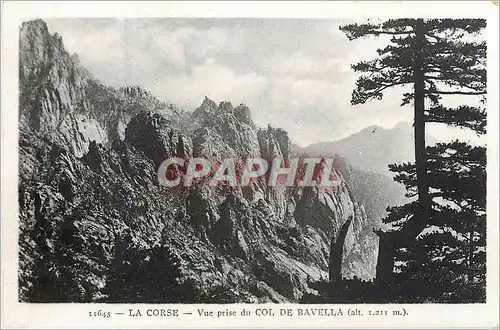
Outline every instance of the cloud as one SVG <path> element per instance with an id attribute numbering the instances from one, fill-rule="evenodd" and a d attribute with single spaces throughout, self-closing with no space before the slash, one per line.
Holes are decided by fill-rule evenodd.
<path id="1" fill-rule="evenodd" d="M 116 59 L 123 62 L 125 60 L 126 48 L 124 48 L 124 26 L 122 21 L 116 20 L 109 20 L 103 21 L 101 25 L 87 24 L 83 21 L 77 22 L 67 19 L 58 19 L 56 20 L 48 20 L 47 22 L 50 32 L 56 32 L 62 36 L 64 45 L 67 51 L 71 53 L 77 53 L 80 59 L 90 64 L 106 61 L 111 58 Z"/>
<path id="2" fill-rule="evenodd" d="M 61 33 L 66 49 L 71 53 L 77 53 L 83 65 L 87 66 L 96 77 L 107 84 L 113 85 L 134 84 L 145 85 L 158 80 L 162 76 L 191 70 L 192 66 L 203 62 L 206 58 L 215 57 L 222 53 L 231 54 L 241 52 L 243 31 L 232 33 L 224 29 L 215 27 L 202 30 L 189 27 L 179 27 L 154 20 L 124 19 L 53 19 L 47 21 L 50 31 Z"/>
<path id="3" fill-rule="evenodd" d="M 78 53 L 82 63 L 103 83 L 114 86 L 137 85 L 150 90 L 161 99 L 191 110 L 198 107 L 205 95 L 217 102 L 230 101 L 234 104 L 245 103 L 251 108 L 254 121 L 260 126 L 270 124 L 287 129 L 294 142 L 302 144 L 339 139 L 373 124 L 389 128 L 401 121 L 412 122 L 412 107 L 400 107 L 401 90 L 387 90 L 382 100 L 354 106 L 349 102 L 358 74 L 351 70 L 350 64 L 377 57 L 376 50 L 388 42 L 383 37 L 349 41 L 338 28 L 340 24 L 351 23 L 347 21 L 285 19 L 200 19 L 164 18 L 156 19 L 53 19 L 47 21 L 50 31 L 61 33 L 67 50 Z"/>
<path id="4" fill-rule="evenodd" d="M 158 81 L 149 87 L 155 94 L 161 96 L 169 101 L 191 109 L 199 105 L 205 96 L 217 101 L 230 101 L 236 104 L 243 103 L 251 105 L 256 105 L 255 101 L 266 90 L 268 83 L 267 79 L 254 73 L 248 73 L 240 75 L 236 74 L 233 70 L 217 63 L 214 59 L 210 58 L 205 60 L 202 64 L 193 67 L 190 71 L 168 76 L 163 79 Z"/>
<path id="5" fill-rule="evenodd" d="M 233 34 L 226 30 L 219 28 L 212 28 L 205 30 L 201 30 L 188 27 L 183 27 L 172 30 L 165 30 L 158 26 L 153 26 L 148 31 L 155 37 L 152 41 L 153 47 L 160 51 L 167 61 L 180 67 L 184 66 L 188 58 L 197 60 L 209 58 L 217 55 L 222 52 L 227 53 L 237 53 L 241 48 L 241 32 Z"/>
<path id="6" fill-rule="evenodd" d="M 149 44 L 151 48 L 147 51 L 154 53 L 158 58 L 162 58 L 168 63 L 177 68 L 183 68 L 185 65 L 186 56 L 185 47 L 185 42 L 190 38 L 192 33 L 195 33 L 190 29 L 180 29 L 171 33 L 166 33 L 163 31 L 154 31 L 155 38 L 153 38 L 151 43 Z"/>
<path id="7" fill-rule="evenodd" d="M 276 75 L 289 77 L 293 75 L 296 79 L 305 80 L 342 81 L 349 69 L 345 62 L 336 57 L 330 56 L 326 56 L 306 55 L 302 53 L 296 53 L 291 55 L 276 58 L 272 60 L 273 64 L 270 65 Z"/>

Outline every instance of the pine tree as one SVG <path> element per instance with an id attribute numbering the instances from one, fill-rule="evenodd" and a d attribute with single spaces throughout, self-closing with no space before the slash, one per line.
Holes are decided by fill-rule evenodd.
<path id="1" fill-rule="evenodd" d="M 485 290 L 486 209 L 486 148 L 479 146 L 473 147 L 464 142 L 455 141 L 448 143 L 440 143 L 433 147 L 428 147 L 428 174 L 432 198 L 431 221 L 427 230 L 419 235 L 417 242 L 400 246 L 396 254 L 396 259 L 403 265 L 398 268 L 403 273 L 398 277 L 407 283 L 413 281 L 409 287 L 418 287 L 421 293 L 448 293 L 451 299 L 464 299 L 476 301 L 485 297 L 476 296 Z M 390 165 L 392 171 L 397 172 L 395 180 L 406 185 L 410 195 L 415 193 L 416 182 L 414 165 L 410 164 Z M 400 221 L 413 213 L 414 204 L 408 204 L 404 206 L 392 208 L 389 216 L 385 221 L 397 226 Z M 433 284 L 426 290 L 422 287 L 421 281 Z M 464 291 L 466 296 L 456 294 Z"/>
<path id="2" fill-rule="evenodd" d="M 484 95 L 486 91 L 486 73 L 485 66 L 486 44 L 468 41 L 466 37 L 480 32 L 486 26 L 486 21 L 479 19 L 393 19 L 381 23 L 351 24 L 340 27 L 350 40 L 371 36 L 377 37 L 383 35 L 391 36 L 390 42 L 385 48 L 376 50 L 379 56 L 374 60 L 361 62 L 351 66 L 355 71 L 365 73 L 358 78 L 352 97 L 351 104 L 361 104 L 374 99 L 381 99 L 386 89 L 401 86 L 412 86 L 403 94 L 401 106 L 413 103 L 414 119 L 415 162 L 413 169 L 412 193 L 418 200 L 393 210 L 387 221 L 396 220 L 399 227 L 396 232 L 379 233 L 380 239 L 379 258 L 377 268 L 377 276 L 379 280 L 386 282 L 392 278 L 395 251 L 405 242 L 412 241 L 431 223 L 433 199 L 429 189 L 430 183 L 425 138 L 425 122 L 443 123 L 480 130 L 485 130 L 481 119 L 484 112 L 480 107 L 463 106 L 456 108 L 447 108 L 439 103 L 443 95 Z"/>

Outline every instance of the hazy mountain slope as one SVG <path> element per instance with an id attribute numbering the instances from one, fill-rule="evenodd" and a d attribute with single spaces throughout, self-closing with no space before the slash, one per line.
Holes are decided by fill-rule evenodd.
<path id="1" fill-rule="evenodd" d="M 413 130 L 411 124 L 402 122 L 391 129 L 385 129 L 378 126 L 370 126 L 341 140 L 333 142 L 322 142 L 313 144 L 301 149 L 301 151 L 310 154 L 318 154 L 327 155 L 338 154 L 344 158 L 353 166 L 362 170 L 386 174 L 390 174 L 388 164 L 414 161 L 414 153 Z M 428 136 L 428 144 L 432 144 L 436 141 Z"/>
<path id="2" fill-rule="evenodd" d="M 303 148 L 295 147 L 293 152 L 315 157 L 335 155 L 339 167 L 356 199 L 364 205 L 368 217 L 377 222 L 385 216 L 387 207 L 401 205 L 407 202 L 404 186 L 393 181 L 393 173 L 389 171 L 389 164 L 414 161 L 413 128 L 410 124 L 401 122 L 392 129 L 384 129 L 378 126 L 370 126 L 341 140 L 333 142 L 322 142 L 313 144 Z M 436 142 L 432 137 L 428 136 L 427 143 L 432 145 Z"/>
<path id="3" fill-rule="evenodd" d="M 184 113 L 174 106 L 161 103 L 149 93 L 137 87 L 110 88 L 103 85 L 89 74 L 64 49 L 61 38 L 49 34 L 45 22 L 38 20 L 22 24 L 20 36 L 21 56 L 19 170 L 19 218 L 20 300 L 38 302 L 275 302 L 298 301 L 303 294 L 310 291 L 308 282 L 327 275 L 330 244 L 335 244 L 340 227 L 349 224 L 342 260 L 334 260 L 343 276 L 370 279 L 374 276 L 378 242 L 363 208 L 353 196 L 347 183 L 329 191 L 295 188 L 270 188 L 259 181 L 248 187 L 217 187 L 197 186 L 189 188 L 167 189 L 158 185 L 156 170 L 162 160 L 172 155 L 216 157 L 258 155 L 287 157 L 292 146 L 285 131 L 271 128 L 257 129 L 251 119 L 250 110 L 243 105 L 236 107 L 225 101 L 218 105 L 206 98 L 193 114 Z"/>

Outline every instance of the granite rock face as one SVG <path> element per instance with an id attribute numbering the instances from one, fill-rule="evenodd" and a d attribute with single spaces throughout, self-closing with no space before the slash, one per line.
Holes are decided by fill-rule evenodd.
<path id="1" fill-rule="evenodd" d="M 159 101 L 149 93 L 137 87 L 111 88 L 104 86 L 88 73 L 65 51 L 60 37 L 49 33 L 42 20 L 23 23 L 21 28 L 19 178 L 20 230 L 20 300 L 36 302 L 255 302 L 296 302 L 306 293 L 312 293 L 308 283 L 328 276 L 331 243 L 343 251 L 333 262 L 343 278 L 359 277 L 368 280 L 374 277 L 378 242 L 363 208 L 352 195 L 346 183 L 327 191 L 308 188 L 269 186 L 261 180 L 243 187 L 197 185 L 190 187 L 165 188 L 159 185 L 156 170 L 165 158 L 175 155 L 183 158 L 206 157 L 216 161 L 226 157 L 243 158 L 248 156 L 289 160 L 291 144 L 286 131 L 271 126 L 259 130 L 251 119 L 251 110 L 243 104 L 234 108 L 229 102 L 215 103 L 206 97 L 194 112 L 186 113 L 171 105 Z"/>
<path id="2" fill-rule="evenodd" d="M 50 136 L 55 141 L 70 148 L 76 155 L 81 156 L 87 151 L 90 141 L 96 141 L 109 146 L 114 139 L 123 139 L 125 127 L 132 116 L 141 111 L 159 111 L 170 106 L 159 101 L 148 92 L 138 87 L 127 87 L 116 89 L 105 86 L 95 79 L 80 64 L 77 56 L 68 54 L 64 48 L 63 41 L 59 35 L 49 33 L 46 23 L 42 19 L 23 23 L 20 32 L 20 109 L 19 113 L 21 125 Z"/>

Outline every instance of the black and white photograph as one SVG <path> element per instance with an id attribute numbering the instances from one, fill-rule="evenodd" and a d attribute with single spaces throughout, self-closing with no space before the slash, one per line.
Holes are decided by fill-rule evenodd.
<path id="1" fill-rule="evenodd" d="M 481 138 L 486 133 L 486 43 L 481 33 L 487 25 L 485 19 L 400 19 L 358 22 L 272 19 L 37 19 L 24 22 L 20 28 L 19 171 L 20 243 L 19 296 L 22 301 L 46 303 L 55 302 L 185 303 L 333 302 L 485 302 L 486 281 L 486 146 Z M 174 181 L 177 175 L 185 180 L 175 185 L 161 185 L 160 168 Z M 340 173 L 332 186 L 322 185 L 322 173 Z M 299 175 L 306 183 L 308 167 L 315 185 L 300 185 Z M 208 160 L 211 166 L 204 176 L 204 163 L 188 163 L 199 158 Z M 240 179 L 248 163 L 251 167 L 247 184 Z M 273 185 L 271 172 L 287 178 Z M 174 156 L 186 162 L 160 165 Z"/>
<path id="2" fill-rule="evenodd" d="M 444 15 L 440 17 L 357 18 L 215 17 L 26 17 L 18 23 L 17 164 L 16 175 L 17 225 L 17 302 L 32 306 L 68 303 L 109 305 L 162 304 L 240 304 L 276 306 L 293 303 L 304 314 L 312 310 L 299 307 L 363 304 L 399 305 L 426 304 L 486 304 L 489 284 L 487 234 L 487 198 L 495 198 L 487 188 L 490 123 L 487 89 L 488 19 L 471 15 L 458 18 Z"/>

